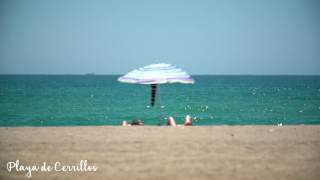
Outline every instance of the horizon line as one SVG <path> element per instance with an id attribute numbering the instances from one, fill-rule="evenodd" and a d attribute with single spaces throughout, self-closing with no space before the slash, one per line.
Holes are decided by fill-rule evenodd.
<path id="1" fill-rule="evenodd" d="M 0 76 L 11 75 L 24 75 L 29 76 L 27 75 L 33 76 L 37 75 L 50 76 L 120 76 L 125 74 L 104 74 L 88 73 L 84 73 L 82 74 L 78 73 L 62 74 L 64 73 L 58 74 L 51 74 L 33 73 L 35 74 L 29 73 L 0 73 Z M 320 74 L 189 74 L 192 76 L 320 76 Z"/>

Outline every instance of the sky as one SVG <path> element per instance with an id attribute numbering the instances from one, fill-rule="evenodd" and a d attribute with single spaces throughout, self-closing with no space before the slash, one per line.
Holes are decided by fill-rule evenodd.
<path id="1" fill-rule="evenodd" d="M 0 0 L 0 74 L 83 74 L 87 73 L 104 74 L 123 74 L 133 69 L 150 64 L 163 62 L 176 65 L 191 74 L 247 74 L 251 75 L 300 74 L 304 75 L 313 74 L 320 75 L 320 1 L 313 0 L 188 0 L 182 1 L 176 0 L 125 0 L 34 0 Z"/>

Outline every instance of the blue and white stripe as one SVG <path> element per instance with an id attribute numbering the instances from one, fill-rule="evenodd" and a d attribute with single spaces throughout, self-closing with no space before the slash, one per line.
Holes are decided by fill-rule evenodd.
<path id="1" fill-rule="evenodd" d="M 153 64 L 137 69 L 134 70 L 125 75 L 118 78 L 118 81 L 126 83 L 148 84 L 155 84 L 174 83 L 181 83 L 192 84 L 195 82 L 191 77 L 190 75 L 189 75 L 181 69 L 174 66 L 170 64 L 161 63 L 159 64 Z"/>

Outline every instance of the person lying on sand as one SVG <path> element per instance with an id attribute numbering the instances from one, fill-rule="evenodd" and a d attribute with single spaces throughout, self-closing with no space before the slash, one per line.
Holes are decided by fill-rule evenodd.
<path id="1" fill-rule="evenodd" d="M 177 126 L 177 125 L 173 117 L 171 116 L 169 116 L 167 120 L 167 125 L 170 126 Z M 192 119 L 188 114 L 185 118 L 184 123 L 185 126 L 191 126 L 192 124 Z"/>
<path id="2" fill-rule="evenodd" d="M 132 120 L 131 124 L 130 125 L 127 121 L 123 121 L 122 123 L 122 126 L 131 126 L 140 125 L 144 125 L 144 124 L 141 120 L 136 119 Z M 169 116 L 167 120 L 167 125 L 170 126 L 179 126 L 181 125 L 177 125 L 173 117 L 171 116 Z M 187 115 L 184 120 L 184 126 L 191 126 L 192 124 L 192 119 L 190 115 Z"/>
<path id="3" fill-rule="evenodd" d="M 188 115 L 185 117 L 184 124 L 186 126 L 192 126 L 192 119 L 190 115 Z"/>
<path id="4" fill-rule="evenodd" d="M 141 120 L 135 119 L 133 121 L 132 119 L 131 125 L 144 125 L 144 124 Z"/>
<path id="5" fill-rule="evenodd" d="M 133 120 L 132 120 L 131 124 L 127 124 L 129 123 L 127 121 L 123 121 L 122 124 L 122 126 L 131 126 L 140 125 L 144 125 L 144 124 L 141 120 L 135 119 Z"/>

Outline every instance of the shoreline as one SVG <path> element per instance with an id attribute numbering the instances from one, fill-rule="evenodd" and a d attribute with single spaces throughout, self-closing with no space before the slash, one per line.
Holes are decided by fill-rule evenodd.
<path id="1" fill-rule="evenodd" d="M 280 125 L 274 124 L 245 124 L 241 125 L 237 124 L 233 125 L 227 124 L 214 124 L 212 125 L 197 125 L 187 126 L 190 127 L 221 127 L 219 126 L 228 127 L 273 127 L 279 127 L 302 126 L 320 126 L 320 124 L 283 124 L 279 126 Z M 42 126 L 28 125 L 8 126 L 0 126 L 0 130 L 2 128 L 52 128 L 57 128 L 80 127 L 123 127 L 121 124 L 117 125 L 109 125 L 99 124 L 95 125 L 89 124 L 91 125 L 52 125 Z M 132 127 L 172 127 L 165 124 L 163 125 L 149 125 L 143 124 L 145 125 L 135 126 L 129 126 Z M 177 124 L 177 128 L 185 126 L 182 124 Z"/>
<path id="2" fill-rule="evenodd" d="M 53 166 L 57 162 L 66 166 L 77 166 L 79 162 L 87 160 L 87 165 L 97 167 L 96 171 L 85 172 L 73 171 L 69 172 L 55 171 L 32 171 L 32 179 L 137 179 L 209 179 L 318 179 L 320 175 L 320 125 L 286 125 L 282 126 L 266 125 L 219 125 L 215 126 L 183 126 L 179 127 L 157 126 L 138 126 L 134 127 L 108 126 L 59 126 L 33 127 L 29 126 L 9 127 L 0 127 L 0 179 L 25 179 L 27 171 L 17 171 L 13 169 L 9 173 L 6 164 L 18 160 L 22 166 L 34 165 L 41 166 L 46 161 L 46 167 Z"/>

